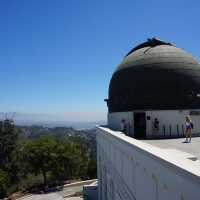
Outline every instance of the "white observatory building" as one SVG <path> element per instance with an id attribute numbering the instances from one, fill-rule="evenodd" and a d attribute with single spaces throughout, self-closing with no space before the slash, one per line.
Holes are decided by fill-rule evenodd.
<path id="1" fill-rule="evenodd" d="M 185 123 L 185 116 L 190 115 L 194 125 L 193 134 L 200 134 L 200 66 L 196 60 L 189 54 L 183 50 L 163 41 L 153 38 L 135 47 L 126 55 L 121 63 L 114 72 L 111 79 L 109 87 L 109 94 L 108 99 L 105 99 L 109 110 L 108 117 L 108 127 L 114 130 L 121 130 L 121 122 L 123 118 L 128 125 L 128 135 L 135 138 L 170 137 L 176 137 L 184 135 Z M 155 120 L 159 121 L 156 128 L 155 126 Z"/>
<path id="2" fill-rule="evenodd" d="M 185 133 L 185 117 L 189 114 L 194 124 L 193 135 L 198 135 L 200 132 L 200 66 L 194 58 L 183 50 L 178 48 L 171 44 L 153 38 L 137 46 L 128 53 L 113 74 L 110 82 L 108 99 L 106 99 L 108 107 L 108 126 L 97 126 L 97 163 L 98 185 L 98 200 L 196 200 L 200 200 L 200 137 L 192 138 L 192 143 L 184 143 L 182 138 L 177 138 Z M 128 132 L 121 131 L 121 122 L 126 122 Z M 156 139 L 148 140 L 145 138 L 164 138 L 158 140 Z"/>

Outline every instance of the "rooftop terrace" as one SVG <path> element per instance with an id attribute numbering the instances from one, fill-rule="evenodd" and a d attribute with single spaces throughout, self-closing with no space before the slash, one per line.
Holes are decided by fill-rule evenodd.
<path id="1" fill-rule="evenodd" d="M 160 148 L 163 149 L 165 149 L 170 152 L 176 152 L 177 155 L 179 151 L 187 153 L 189 157 L 193 157 L 193 160 L 195 161 L 200 160 L 200 137 L 196 137 L 191 139 L 193 140 L 189 143 L 185 143 L 185 139 L 184 138 L 172 139 L 168 139 L 150 140 L 141 140 L 144 142 Z M 195 160 L 194 158 L 195 156 L 196 158 Z M 192 155 L 189 155 L 190 154 Z"/>

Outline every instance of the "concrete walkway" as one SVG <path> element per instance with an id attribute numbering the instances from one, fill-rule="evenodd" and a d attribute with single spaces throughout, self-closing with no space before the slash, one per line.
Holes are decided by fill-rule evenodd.
<path id="1" fill-rule="evenodd" d="M 189 143 L 185 143 L 185 139 L 184 138 L 172 139 L 168 139 L 150 140 L 141 140 L 144 142 L 152 145 L 155 146 L 159 147 L 163 149 L 174 149 L 191 154 L 195 156 L 200 160 L 200 137 L 196 137 L 191 139 L 193 140 Z"/>
<path id="2" fill-rule="evenodd" d="M 40 194 L 27 196 L 19 199 L 17 200 L 81 200 L 84 198 L 80 197 L 66 197 L 66 198 L 59 194 L 55 193 L 52 193 L 48 194 Z"/>
<path id="3" fill-rule="evenodd" d="M 92 179 L 94 180 L 90 180 L 77 182 L 70 184 L 65 185 L 62 189 L 63 190 L 52 192 L 53 193 L 43 194 L 34 194 L 28 195 L 18 199 L 19 200 L 62 200 L 66 199 L 73 200 L 80 200 L 84 198 L 80 197 L 70 197 L 72 195 L 76 193 L 79 193 L 83 191 L 83 185 L 92 184 L 90 183 L 96 182 L 96 179 Z M 68 195 L 69 197 L 67 197 Z"/>
<path id="4" fill-rule="evenodd" d="M 48 194 L 36 194 L 28 196 L 26 196 L 22 198 L 18 199 L 21 200 L 64 200 L 64 199 L 61 195 L 54 193 L 50 193 Z"/>

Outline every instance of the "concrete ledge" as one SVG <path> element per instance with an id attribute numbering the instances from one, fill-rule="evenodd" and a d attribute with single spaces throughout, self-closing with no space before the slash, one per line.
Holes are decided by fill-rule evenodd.
<path id="1" fill-rule="evenodd" d="M 113 137 L 116 139 L 121 139 L 117 142 L 121 142 L 127 144 L 125 145 L 130 145 L 138 151 L 143 152 L 141 153 L 147 154 L 154 159 L 159 159 L 159 161 L 164 163 L 165 164 L 169 164 L 169 167 L 178 167 L 180 170 L 180 172 L 187 173 L 189 174 L 187 175 L 196 176 L 192 178 L 200 178 L 200 163 L 196 164 L 192 161 L 187 159 L 186 153 L 184 152 L 179 151 L 179 156 L 176 156 L 176 154 L 170 152 L 154 146 L 135 139 L 125 135 L 124 133 L 117 131 L 112 131 L 111 129 L 103 127 L 99 127 L 97 128 L 104 131 L 102 133 L 106 135 L 107 136 Z M 200 179 L 197 180 L 200 182 Z"/>
<path id="2" fill-rule="evenodd" d="M 68 187 L 77 186 L 88 184 L 90 184 L 97 181 L 97 179 L 90 179 L 90 180 L 75 182 L 70 184 L 66 184 L 65 183 L 64 188 Z"/>
<path id="3" fill-rule="evenodd" d="M 113 131 L 106 127 L 97 127 L 97 137 L 98 159 L 98 172 L 100 199 L 117 199 L 124 195 L 123 199 L 135 199 L 140 200 L 147 199 L 151 200 L 163 199 L 161 200 L 170 199 L 191 199 L 199 200 L 200 194 L 200 161 L 193 159 L 195 156 L 178 150 L 170 149 L 162 149 L 129 137 L 118 131 Z M 109 194 L 105 195 L 107 190 L 111 193 L 109 198 Z M 115 192 L 120 196 L 113 196 Z"/>

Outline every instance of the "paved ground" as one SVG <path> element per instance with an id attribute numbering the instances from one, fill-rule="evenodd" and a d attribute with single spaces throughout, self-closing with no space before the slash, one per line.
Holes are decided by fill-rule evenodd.
<path id="1" fill-rule="evenodd" d="M 21 198 L 18 200 L 62 200 L 66 199 L 71 200 L 80 200 L 83 199 L 79 197 L 69 198 L 63 198 L 66 197 L 68 195 L 73 194 L 77 192 L 81 192 L 83 190 L 83 186 L 73 186 L 71 187 L 67 187 L 60 191 L 54 192 L 47 194 L 36 194 Z"/>
<path id="2" fill-rule="evenodd" d="M 184 138 L 172 139 L 168 139 L 150 140 L 143 140 L 143 142 L 154 145 L 155 146 L 165 149 L 175 149 L 192 154 L 198 158 L 200 161 L 200 137 L 196 137 L 191 139 L 193 140 L 189 143 L 185 143 L 184 141 L 186 140 Z"/>
<path id="3" fill-rule="evenodd" d="M 71 196 L 77 193 L 80 194 L 83 190 L 83 186 L 86 185 L 93 183 L 96 183 L 97 180 L 95 179 L 91 180 L 89 180 L 78 182 L 77 182 L 70 184 L 66 185 L 62 190 L 53 192 L 46 194 L 36 194 L 28 195 L 24 197 L 17 199 L 20 200 L 81 200 L 84 198 L 80 197 L 69 197 L 67 196 Z"/>
<path id="4" fill-rule="evenodd" d="M 83 189 L 83 185 L 79 186 L 76 186 L 64 188 L 62 191 L 57 192 L 57 194 L 58 194 L 64 197 L 64 196 L 76 193 L 77 192 L 81 192 Z"/>
<path id="5" fill-rule="evenodd" d="M 51 193 L 47 194 L 43 194 L 33 195 L 21 198 L 19 199 L 22 200 L 64 200 L 64 199 L 61 195 L 54 193 Z"/>

